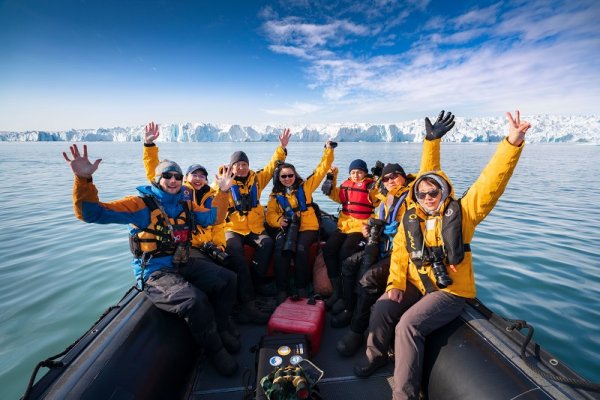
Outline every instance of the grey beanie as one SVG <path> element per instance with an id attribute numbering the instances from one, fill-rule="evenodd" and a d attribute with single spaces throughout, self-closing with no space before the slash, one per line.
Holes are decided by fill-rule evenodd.
<path id="1" fill-rule="evenodd" d="M 248 157 L 245 152 L 241 151 L 235 151 L 231 156 L 230 161 L 230 165 L 234 165 L 235 163 L 243 161 L 249 163 L 249 161 Z"/>
<path id="2" fill-rule="evenodd" d="M 182 175 L 183 175 L 182 169 L 180 167 L 176 162 L 167 159 L 163 159 L 158 165 L 155 170 L 155 181 L 158 183 L 161 177 L 162 173 L 167 172 L 176 172 Z"/>

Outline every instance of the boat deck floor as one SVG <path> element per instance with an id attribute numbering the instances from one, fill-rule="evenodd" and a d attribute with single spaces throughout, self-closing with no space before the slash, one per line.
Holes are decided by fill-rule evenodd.
<path id="1" fill-rule="evenodd" d="M 347 400 L 372 398 L 377 399 L 392 397 L 391 382 L 393 371 L 393 366 L 391 362 L 368 379 L 357 378 L 353 373 L 353 366 L 364 358 L 364 346 L 354 357 L 342 357 L 336 350 L 336 342 L 342 338 L 349 328 L 336 329 L 331 327 L 330 322 L 331 315 L 328 313 L 319 352 L 310 359 L 315 365 L 324 371 L 324 375 L 318 386 L 322 397 L 326 399 L 333 399 L 338 398 Z M 241 335 L 241 350 L 236 356 L 239 366 L 238 372 L 233 377 L 224 377 L 218 374 L 203 356 L 201 357 L 196 368 L 193 386 L 189 395 L 188 400 L 216 400 L 243 399 L 256 381 L 255 356 L 250 350 L 259 343 L 261 337 L 267 334 L 267 325 L 238 325 Z M 246 398 L 254 399 L 254 393 Z"/>

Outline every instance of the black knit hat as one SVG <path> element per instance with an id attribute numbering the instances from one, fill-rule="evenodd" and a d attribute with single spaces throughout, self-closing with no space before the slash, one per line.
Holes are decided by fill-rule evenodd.
<path id="1" fill-rule="evenodd" d="M 398 173 L 404 177 L 405 178 L 406 178 L 406 174 L 402 166 L 396 163 L 388 163 L 383 168 L 381 176 L 383 177 L 391 173 Z"/>
<path id="2" fill-rule="evenodd" d="M 361 159 L 355 159 L 350 163 L 349 168 L 349 174 L 352 170 L 356 170 L 354 169 L 365 171 L 363 172 L 368 173 L 368 170 L 366 162 Z"/>
<path id="3" fill-rule="evenodd" d="M 249 163 L 249 161 L 248 157 L 245 152 L 241 151 L 235 151 L 231 156 L 230 161 L 230 165 L 232 165 L 238 162 L 244 161 L 245 162 Z"/>

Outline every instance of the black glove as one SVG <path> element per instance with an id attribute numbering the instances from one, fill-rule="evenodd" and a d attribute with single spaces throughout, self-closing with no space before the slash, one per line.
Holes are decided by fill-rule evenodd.
<path id="1" fill-rule="evenodd" d="M 424 138 L 427 140 L 433 140 L 441 138 L 449 131 L 452 129 L 455 124 L 454 119 L 454 115 L 449 111 L 444 117 L 444 110 L 442 110 L 439 115 L 434 125 L 432 125 L 429 118 L 425 118 L 426 137 Z"/>
<path id="2" fill-rule="evenodd" d="M 333 173 L 327 173 L 326 178 L 322 185 L 321 189 L 323 193 L 324 194 L 328 196 L 330 195 L 333 187 L 333 183 L 334 175 Z"/>
<path id="3" fill-rule="evenodd" d="M 371 171 L 372 175 L 379 177 L 381 176 L 384 166 L 384 165 L 380 160 L 376 161 L 375 166 L 371 168 Z"/>

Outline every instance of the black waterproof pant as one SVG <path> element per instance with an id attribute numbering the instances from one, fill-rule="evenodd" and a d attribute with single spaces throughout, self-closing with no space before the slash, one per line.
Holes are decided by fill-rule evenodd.
<path id="1" fill-rule="evenodd" d="M 376 301 L 385 291 L 389 274 L 391 256 L 389 255 L 370 266 L 366 271 L 359 270 L 359 276 L 356 294 L 357 296 L 356 305 L 353 314 L 350 327 L 353 332 L 361 334 L 365 332 L 369 325 L 369 320 L 371 312 L 371 308 Z"/>
<path id="2" fill-rule="evenodd" d="M 211 348 L 215 346 L 215 339 L 220 346 L 220 339 L 215 338 L 216 331 L 227 329 L 229 316 L 235 299 L 236 287 L 236 275 L 230 271 L 211 262 L 191 257 L 186 266 L 179 269 L 163 269 L 153 272 L 146 281 L 144 293 L 156 307 L 168 312 L 176 314 L 184 319 L 190 328 L 192 334 L 198 344 L 206 348 Z"/>
<path id="3" fill-rule="evenodd" d="M 363 239 L 363 236 L 361 232 L 347 234 L 337 230 L 328 238 L 323 250 L 323 256 L 326 266 L 329 279 L 340 278 L 341 274 L 341 265 L 344 260 L 356 252 L 360 251 L 360 247 L 359 245 Z"/>
<path id="4" fill-rule="evenodd" d="M 229 231 L 226 234 L 226 251 L 230 256 L 226 266 L 237 274 L 238 278 L 238 299 L 241 304 L 246 303 L 255 299 L 254 284 L 260 285 L 264 283 L 273 248 L 273 239 L 265 233 L 259 234 L 251 233 L 244 235 Z M 251 267 L 247 264 L 244 253 L 244 247 L 245 243 L 255 248 L 255 252 Z"/>
<path id="5" fill-rule="evenodd" d="M 275 251 L 274 253 L 276 282 L 278 291 L 288 291 L 290 261 L 294 259 L 294 280 L 296 288 L 301 289 L 306 288 L 310 281 L 312 268 L 309 264 L 309 254 L 311 245 L 318 240 L 318 231 L 314 230 L 300 231 L 297 240 L 297 245 L 295 253 L 282 252 L 287 237 L 282 233 L 277 236 L 275 240 Z"/>

